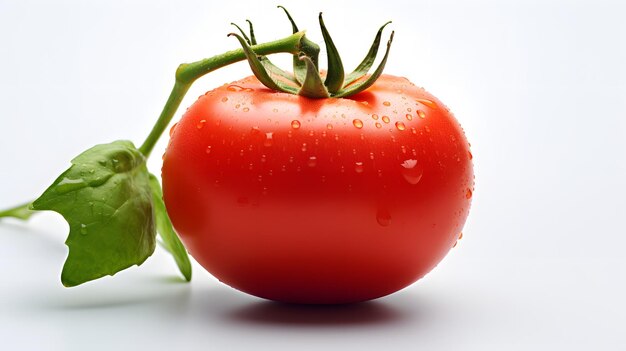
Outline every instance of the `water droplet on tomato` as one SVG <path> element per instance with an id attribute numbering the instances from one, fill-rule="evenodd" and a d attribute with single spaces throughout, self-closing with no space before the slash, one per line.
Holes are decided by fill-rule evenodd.
<path id="1" fill-rule="evenodd" d="M 315 156 L 311 156 L 308 161 L 307 164 L 310 167 L 315 167 L 317 163 L 317 158 Z"/>
<path id="2" fill-rule="evenodd" d="M 206 150 L 205 148 L 205 153 L 208 154 L 212 153 L 211 152 L 211 146 L 207 146 Z"/>
<path id="3" fill-rule="evenodd" d="M 202 119 L 204 120 L 200 120 L 197 125 L 196 124 L 197 129 L 202 129 L 204 126 L 206 122 L 206 120 Z"/>
<path id="4" fill-rule="evenodd" d="M 414 159 L 407 159 L 400 165 L 403 167 L 402 174 L 405 180 L 410 184 L 414 185 L 418 184 L 421 179 L 423 175 L 423 169 L 418 165 L 418 161 Z"/>
<path id="5" fill-rule="evenodd" d="M 374 154 L 375 153 L 371 152 L 369 154 L 370 159 L 373 160 L 374 158 Z"/>
<path id="6" fill-rule="evenodd" d="M 412 127 L 411 126 L 411 130 L 412 134 L 417 134 L 417 132 L 416 128 Z"/>
<path id="7" fill-rule="evenodd" d="M 405 116 L 408 121 L 411 121 L 413 118 L 414 117 L 410 114 L 406 114 Z"/>
<path id="8" fill-rule="evenodd" d="M 224 97 L 220 100 L 223 102 L 227 102 L 228 101 L 228 97 Z"/>
<path id="9" fill-rule="evenodd" d="M 468 156 L 471 161 L 473 158 L 473 153 L 472 155 L 471 151 L 468 151 Z"/>
<path id="10" fill-rule="evenodd" d="M 426 99 L 417 99 L 416 102 L 418 102 L 431 108 L 437 108 L 437 104 L 434 102 L 430 100 Z"/>
<path id="11" fill-rule="evenodd" d="M 299 129 L 301 125 L 301 123 L 297 120 L 293 120 L 291 123 L 291 127 L 294 129 Z"/>
<path id="12" fill-rule="evenodd" d="M 261 156 L 261 162 L 264 163 L 266 162 L 266 155 L 264 154 L 262 155 Z"/>
<path id="13" fill-rule="evenodd" d="M 376 122 L 375 125 L 377 128 L 381 128 L 383 126 L 378 122 Z"/>
<path id="14" fill-rule="evenodd" d="M 169 131 L 169 136 L 171 137 L 174 133 L 177 126 L 178 126 L 178 122 L 177 122 L 173 124 Z"/>
<path id="15" fill-rule="evenodd" d="M 332 130 L 333 129 L 333 125 L 330 123 L 329 122 L 326 126 L 328 130 Z"/>
<path id="16" fill-rule="evenodd" d="M 404 131 L 406 128 L 403 122 L 399 122 L 399 121 L 395 123 L 396 128 L 400 131 Z"/>
<path id="17" fill-rule="evenodd" d="M 363 162 L 355 162 L 355 172 L 358 173 L 363 173 L 364 169 L 363 164 Z"/>
<path id="18" fill-rule="evenodd" d="M 463 232 L 460 232 L 457 240 L 461 240 L 463 237 Z"/>
<path id="19" fill-rule="evenodd" d="M 384 101 L 383 104 L 385 106 L 389 106 L 392 104 L 388 101 Z"/>
<path id="20" fill-rule="evenodd" d="M 412 110 L 409 106 L 409 108 L 407 108 L 407 112 L 412 112 Z"/>
<path id="21" fill-rule="evenodd" d="M 243 110 L 243 112 L 248 112 L 250 109 L 248 107 L 244 107 Z"/>
<path id="22" fill-rule="evenodd" d="M 240 86 L 236 85 L 229 85 L 227 88 L 228 91 L 235 92 L 239 92 L 244 90 L 244 88 Z"/>
<path id="23" fill-rule="evenodd" d="M 467 188 L 466 191 L 466 196 L 465 194 L 466 199 L 471 199 L 471 198 L 473 195 L 473 193 L 471 189 L 469 188 Z"/>
<path id="24" fill-rule="evenodd" d="M 273 145 L 273 132 L 267 132 L 266 134 L 265 132 L 265 136 L 264 145 L 265 147 L 269 147 Z"/>
<path id="25" fill-rule="evenodd" d="M 307 145 L 308 144 L 304 143 L 303 142 L 301 150 L 304 152 L 307 150 Z"/>
<path id="26" fill-rule="evenodd" d="M 376 114 L 372 114 L 372 116 L 371 116 L 374 120 L 378 120 L 379 116 Z"/>
<path id="27" fill-rule="evenodd" d="M 384 116 L 383 115 L 382 120 L 384 123 L 389 123 L 390 121 L 389 117 L 388 116 Z"/>
<path id="28" fill-rule="evenodd" d="M 257 126 L 253 126 L 251 129 L 250 134 L 253 135 L 259 135 L 260 133 L 260 131 L 258 127 Z"/>
<path id="29" fill-rule="evenodd" d="M 363 126 L 363 122 L 359 119 L 354 119 L 353 122 L 353 124 L 356 128 L 361 129 Z"/>
<path id="30" fill-rule="evenodd" d="M 309 131 L 309 136 L 313 137 L 315 134 L 313 130 Z"/>
<path id="31" fill-rule="evenodd" d="M 379 225 L 380 225 L 384 227 L 389 225 L 391 221 L 391 217 L 389 211 L 385 209 L 378 209 L 376 215 L 376 219 Z"/>
<path id="32" fill-rule="evenodd" d="M 420 118 L 424 119 L 426 116 L 425 112 L 421 110 L 418 110 L 417 113 Z"/>

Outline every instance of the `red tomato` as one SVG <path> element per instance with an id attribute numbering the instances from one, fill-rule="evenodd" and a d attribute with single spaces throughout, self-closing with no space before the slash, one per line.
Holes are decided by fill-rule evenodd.
<path id="1" fill-rule="evenodd" d="M 162 168 L 164 197 L 171 220 L 193 257 L 220 281 L 249 294 L 272 300 L 301 303 L 349 303 L 378 298 L 408 286 L 429 272 L 456 243 L 468 214 L 473 186 L 473 170 L 469 145 L 459 124 L 446 107 L 433 96 L 404 78 L 384 75 L 367 91 L 348 98 L 313 99 L 271 91 L 252 77 L 210 91 L 191 106 L 172 132 Z"/>

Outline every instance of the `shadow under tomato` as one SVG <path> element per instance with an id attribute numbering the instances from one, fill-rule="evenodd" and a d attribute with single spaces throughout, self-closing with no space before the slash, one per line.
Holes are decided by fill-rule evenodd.
<path id="1" fill-rule="evenodd" d="M 315 325 L 365 325 L 394 323 L 404 319 L 408 316 L 398 309 L 379 301 L 373 301 L 342 305 L 309 305 L 289 304 L 270 301 L 260 301 L 244 306 L 232 311 L 228 315 L 233 321 L 238 322 L 265 324 L 304 325 L 310 326 Z"/>

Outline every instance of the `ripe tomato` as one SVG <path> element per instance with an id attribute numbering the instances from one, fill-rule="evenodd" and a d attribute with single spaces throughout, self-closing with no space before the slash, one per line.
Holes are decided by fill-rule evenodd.
<path id="1" fill-rule="evenodd" d="M 469 145 L 459 124 L 446 107 L 433 96 L 404 78 L 383 75 L 366 91 L 347 98 L 312 99 L 268 90 L 254 76 L 210 91 L 195 102 L 172 131 L 162 170 L 164 199 L 173 224 L 194 258 L 219 280 L 239 290 L 267 299 L 301 303 L 343 303 L 369 300 L 390 294 L 411 284 L 429 272 L 456 243 L 468 214 L 473 188 L 473 170 Z"/>

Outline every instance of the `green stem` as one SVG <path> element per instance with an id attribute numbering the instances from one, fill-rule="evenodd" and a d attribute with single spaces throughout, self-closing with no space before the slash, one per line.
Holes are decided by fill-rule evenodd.
<path id="1" fill-rule="evenodd" d="M 168 99 L 158 119 L 150 133 L 139 149 L 147 158 L 160 137 L 167 127 L 193 82 L 204 75 L 227 65 L 241 61 L 246 59 L 243 49 L 237 49 L 209 58 L 187 64 L 181 64 L 176 71 L 176 81 Z M 263 56 L 278 53 L 286 53 L 297 54 L 298 52 L 306 50 L 307 41 L 303 40 L 304 36 L 304 32 L 298 32 L 279 40 L 252 46 L 253 51 L 258 55 Z"/>
<path id="2" fill-rule="evenodd" d="M 139 150 L 145 157 L 149 156 L 156 143 L 166 128 L 174 115 L 191 85 L 191 83 L 184 83 L 176 79 L 174 86 L 166 103 L 158 119 L 147 138 L 139 148 Z"/>
<path id="3" fill-rule="evenodd" d="M 35 212 L 35 211 L 30 210 L 30 201 L 29 203 L 23 204 L 15 207 L 0 211 L 0 218 L 6 217 L 10 217 L 25 220 L 29 219 Z"/>

